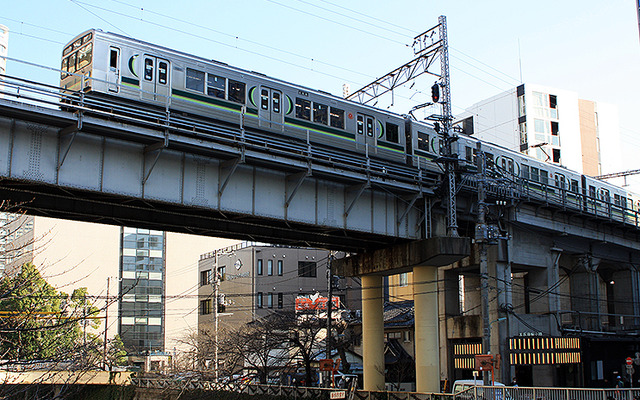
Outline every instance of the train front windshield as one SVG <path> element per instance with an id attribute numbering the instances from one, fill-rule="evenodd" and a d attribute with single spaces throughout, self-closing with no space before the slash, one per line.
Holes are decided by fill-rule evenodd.
<path id="1" fill-rule="evenodd" d="M 61 69 L 61 86 L 66 89 L 77 90 L 81 89 L 81 80 L 79 76 L 73 74 L 85 75 L 86 76 L 90 74 L 93 52 L 93 33 L 91 31 L 82 37 L 77 39 L 63 50 Z"/>

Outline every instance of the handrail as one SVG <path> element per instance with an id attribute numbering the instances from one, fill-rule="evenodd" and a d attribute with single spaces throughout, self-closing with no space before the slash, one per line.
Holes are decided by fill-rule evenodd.
<path id="1" fill-rule="evenodd" d="M 247 129 L 244 119 L 251 118 L 258 121 L 259 117 L 242 113 L 237 127 L 217 126 L 191 116 L 181 116 L 170 113 L 171 96 L 165 96 L 164 107 L 157 108 L 120 102 L 105 97 L 95 98 L 89 96 L 82 90 L 71 92 L 57 86 L 10 75 L 0 75 L 0 94 L 31 104 L 37 104 L 53 108 L 64 107 L 77 113 L 79 119 L 81 114 L 113 119 L 132 124 L 138 124 L 156 129 L 169 130 L 180 135 L 188 135 L 238 148 L 243 153 L 249 150 L 272 153 L 282 156 L 298 158 L 310 162 L 309 156 L 313 154 L 313 163 L 358 173 L 378 179 L 388 185 L 398 182 L 415 186 L 415 190 L 422 191 L 437 184 L 440 173 L 437 169 L 424 173 L 422 165 L 414 166 L 372 158 L 368 155 L 337 153 L 331 148 L 296 140 L 276 139 L 271 135 L 255 129 Z M 493 185 L 487 185 L 488 193 L 518 201 L 537 201 L 547 205 L 640 228 L 640 212 L 621 205 L 591 197 L 585 194 L 572 192 L 565 188 L 558 188 L 551 184 L 535 183 L 539 190 L 532 190 L 533 181 L 528 184 L 520 178 L 514 176 L 509 179 L 505 177 Z M 51 71 L 80 77 L 82 89 L 86 80 L 124 87 L 120 84 L 11 58 L 5 57 L 8 61 L 17 62 Z M 460 190 L 473 190 L 477 183 L 471 174 L 469 179 L 463 180 Z M 299 129 L 301 137 L 308 135 L 307 129 L 291 127 L 294 131 Z"/>

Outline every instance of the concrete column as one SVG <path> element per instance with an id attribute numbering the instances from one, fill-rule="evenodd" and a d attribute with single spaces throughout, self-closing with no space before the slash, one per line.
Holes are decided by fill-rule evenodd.
<path id="1" fill-rule="evenodd" d="M 383 296 L 383 277 L 378 275 L 363 275 L 361 280 L 362 284 L 362 321 L 363 357 L 363 389 L 369 391 L 384 390 L 385 377 L 384 346 Z"/>
<path id="2" fill-rule="evenodd" d="M 415 329 L 415 356 L 416 378 L 416 391 L 421 392 L 439 392 L 440 388 L 438 310 L 437 291 L 437 268 L 429 266 L 419 266 L 413 268 L 414 285 Z"/>
<path id="3" fill-rule="evenodd" d="M 560 288 L 558 284 L 560 277 L 559 270 L 560 258 L 562 254 L 562 249 L 556 248 L 551 248 L 550 251 L 551 255 L 550 266 L 547 270 L 548 276 L 547 278 L 549 290 L 549 312 L 556 315 L 560 309 L 560 300 L 559 298 Z"/>

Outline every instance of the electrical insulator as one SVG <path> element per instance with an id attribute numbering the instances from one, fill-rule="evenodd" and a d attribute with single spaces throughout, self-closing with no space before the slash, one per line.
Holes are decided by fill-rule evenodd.
<path id="1" fill-rule="evenodd" d="M 438 84 L 439 83 L 434 83 L 434 84 L 431 88 L 432 100 L 434 103 L 438 103 L 440 98 L 440 88 Z"/>

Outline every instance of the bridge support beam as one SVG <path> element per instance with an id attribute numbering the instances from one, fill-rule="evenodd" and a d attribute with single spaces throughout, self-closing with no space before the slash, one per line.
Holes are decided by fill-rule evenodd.
<path id="1" fill-rule="evenodd" d="M 415 354 L 416 388 L 417 392 L 440 392 L 439 345 L 438 304 L 437 277 L 437 267 L 427 266 L 417 266 L 413 268 L 414 286 L 415 328 Z"/>
<path id="2" fill-rule="evenodd" d="M 366 275 L 362 277 L 362 321 L 363 357 L 363 369 L 364 381 L 363 386 L 364 390 L 373 391 L 384 390 L 385 377 L 384 342 L 383 301 L 383 277 L 380 275 Z"/>

